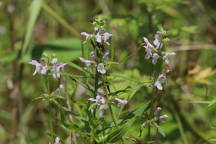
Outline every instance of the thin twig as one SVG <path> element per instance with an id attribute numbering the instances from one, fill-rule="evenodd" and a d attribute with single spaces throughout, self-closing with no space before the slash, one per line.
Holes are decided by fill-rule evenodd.
<path id="1" fill-rule="evenodd" d="M 66 78 L 67 77 L 63 76 L 63 80 L 65 93 L 66 97 L 66 103 L 69 110 L 70 112 L 72 109 L 72 108 L 70 104 L 70 99 L 68 91 Z M 74 144 L 77 144 L 77 140 L 75 131 L 72 131 L 72 135 Z M 73 118 L 71 114 L 68 115 L 70 121 L 73 122 Z"/>
<path id="2" fill-rule="evenodd" d="M 66 28 L 73 34 L 77 37 L 77 38 L 82 39 L 82 38 L 78 31 L 76 31 L 76 29 L 71 26 L 71 25 L 58 15 L 55 11 L 50 8 L 47 4 L 43 3 L 43 9 L 56 19 L 56 20 Z"/>

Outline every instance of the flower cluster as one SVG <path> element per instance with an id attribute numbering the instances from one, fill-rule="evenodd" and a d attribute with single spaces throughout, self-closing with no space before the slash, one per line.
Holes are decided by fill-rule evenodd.
<path id="1" fill-rule="evenodd" d="M 90 100 L 90 101 L 98 103 L 99 108 L 100 110 L 105 109 L 109 108 L 108 107 L 108 105 L 106 101 L 105 94 L 104 90 L 100 88 L 97 90 L 97 94 L 96 98 L 91 98 L 87 99 Z M 118 99 L 117 97 L 113 99 L 118 103 L 118 106 L 121 106 L 127 104 L 128 102 L 127 100 L 123 100 L 119 98 Z M 113 98 L 109 99 L 112 100 L 112 99 Z"/>
<path id="2" fill-rule="evenodd" d="M 162 108 L 161 107 L 157 107 L 154 113 L 154 115 L 156 118 L 157 119 L 161 121 L 163 121 L 161 120 L 168 117 L 169 116 L 165 114 L 160 116 L 159 113 L 160 110 L 161 112 Z"/>
<path id="3" fill-rule="evenodd" d="M 96 27 L 95 26 L 94 32 L 93 34 L 89 34 L 86 32 L 81 32 L 81 35 L 86 37 L 85 41 L 83 43 L 85 44 L 88 40 L 93 38 L 97 43 L 101 44 L 106 43 L 108 45 L 110 45 L 109 41 L 108 43 L 109 40 L 112 36 L 113 35 L 109 33 L 104 31 L 104 29 L 100 29 Z"/>
<path id="4" fill-rule="evenodd" d="M 45 59 L 43 57 L 40 61 L 41 61 L 40 63 L 38 62 L 39 61 L 33 60 L 30 62 L 28 63 L 35 66 L 36 67 L 34 72 L 33 75 L 36 75 L 37 73 L 40 74 L 45 75 L 50 71 L 54 79 L 55 78 L 60 78 L 60 69 L 64 67 L 67 64 L 65 63 L 57 63 L 58 59 L 57 58 L 53 58 L 50 63 L 47 63 Z"/>
<path id="5" fill-rule="evenodd" d="M 153 42 L 153 46 L 146 37 L 143 38 L 145 43 L 147 44 L 144 47 L 146 52 L 145 59 L 149 59 L 152 58 L 152 64 L 156 64 L 159 57 L 161 56 L 167 65 L 168 63 L 169 65 L 168 56 L 171 55 L 175 55 L 175 53 L 173 52 L 162 52 L 163 43 L 162 42 L 162 33 L 158 31 L 155 36 L 155 40 Z"/>
<path id="6" fill-rule="evenodd" d="M 97 91 L 97 95 L 96 98 L 91 98 L 87 99 L 90 100 L 90 101 L 98 103 L 99 108 L 100 110 L 105 109 L 109 108 L 108 107 L 108 106 L 105 99 L 104 95 L 105 93 L 103 89 L 99 88 Z"/>
<path id="7" fill-rule="evenodd" d="M 86 64 L 86 67 L 83 68 L 86 69 L 89 67 L 90 67 L 91 64 L 95 65 L 97 67 L 97 71 L 102 74 L 105 74 L 106 72 L 106 70 L 104 64 L 101 62 L 97 62 L 96 59 L 94 51 L 90 52 L 90 54 L 91 60 L 87 60 L 81 57 L 79 57 L 80 61 Z M 108 60 L 109 51 L 107 51 L 102 58 L 102 60 Z"/>
<path id="8" fill-rule="evenodd" d="M 168 56 L 172 55 L 176 55 L 176 53 L 174 52 L 168 52 L 162 51 L 163 44 L 162 41 L 162 32 L 160 32 L 158 31 L 155 36 L 155 38 L 152 45 L 146 37 L 143 38 L 146 45 L 144 47 L 146 52 L 145 59 L 149 59 L 152 58 L 152 64 L 154 64 L 155 65 L 160 57 L 163 59 L 166 65 L 169 65 L 169 61 Z M 165 69 L 163 73 L 159 75 L 155 83 L 154 82 L 154 86 L 156 86 L 158 90 L 162 90 L 163 89 L 162 84 L 163 81 L 167 82 L 166 78 L 166 74 L 171 71 L 169 69 Z"/>

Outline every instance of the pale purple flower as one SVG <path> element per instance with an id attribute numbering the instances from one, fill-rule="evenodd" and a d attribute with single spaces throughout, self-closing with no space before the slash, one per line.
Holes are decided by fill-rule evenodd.
<path id="1" fill-rule="evenodd" d="M 45 64 L 42 65 L 42 64 L 35 60 L 31 60 L 33 61 L 29 62 L 29 64 L 37 66 L 36 67 L 36 68 L 33 74 L 33 76 L 37 74 L 38 72 L 38 74 L 42 74 L 45 75 L 48 69 L 48 66 Z"/>
<path id="2" fill-rule="evenodd" d="M 144 46 L 146 52 L 145 59 L 149 59 L 152 55 L 152 48 L 147 46 Z"/>
<path id="3" fill-rule="evenodd" d="M 58 96 L 61 96 L 61 89 L 65 86 L 62 84 L 58 85 L 60 86 L 54 91 L 56 92 Z"/>
<path id="4" fill-rule="evenodd" d="M 162 110 L 162 108 L 161 107 L 157 107 L 154 113 L 155 116 L 158 116 L 158 112 Z"/>
<path id="5" fill-rule="evenodd" d="M 102 35 L 104 36 L 103 39 L 104 37 L 104 42 L 108 45 L 110 45 L 108 41 L 110 38 L 111 36 L 112 38 L 112 34 L 111 34 L 107 32 L 106 32 Z"/>
<path id="6" fill-rule="evenodd" d="M 91 51 L 90 54 L 91 59 L 95 61 L 96 59 L 95 52 L 93 51 Z"/>
<path id="7" fill-rule="evenodd" d="M 108 61 L 109 59 L 109 53 L 110 53 L 108 49 L 103 56 L 102 58 Z"/>
<path id="8" fill-rule="evenodd" d="M 66 64 L 67 63 L 63 63 L 59 64 L 53 65 L 51 71 L 53 78 L 60 78 L 60 69 L 64 67 Z"/>
<path id="9" fill-rule="evenodd" d="M 171 55 L 176 55 L 176 53 L 174 52 L 165 52 L 163 57 L 163 61 L 164 60 L 166 64 L 169 64 L 168 56 Z"/>
<path id="10" fill-rule="evenodd" d="M 156 64 L 159 57 L 160 56 L 156 53 L 154 53 L 152 57 L 152 64 Z"/>
<path id="11" fill-rule="evenodd" d="M 98 103 L 99 108 L 100 110 L 105 109 L 109 108 L 108 107 L 108 104 L 107 106 L 106 101 L 103 95 L 97 95 L 95 99 L 94 98 L 90 98 L 87 100 L 91 100 L 90 101 Z"/>
<path id="12" fill-rule="evenodd" d="M 83 59 L 85 58 L 79 57 L 80 61 L 86 64 L 87 68 L 88 66 L 89 68 L 90 64 L 95 63 L 94 61 Z"/>
<path id="13" fill-rule="evenodd" d="M 107 106 L 104 96 L 104 90 L 102 89 L 98 89 L 96 98 L 91 98 L 87 99 L 90 100 L 90 101 L 98 103 L 99 109 L 101 109 L 99 110 L 106 109 L 108 108 L 108 104 Z"/>
<path id="14" fill-rule="evenodd" d="M 119 106 L 129 103 L 128 102 L 127 100 L 124 100 L 117 98 L 114 99 L 119 103 Z"/>
<path id="15" fill-rule="evenodd" d="M 170 70 L 166 70 L 161 74 L 160 74 L 158 78 L 154 84 L 154 86 L 155 86 L 159 89 L 157 90 L 162 90 L 163 89 L 162 85 L 162 81 L 166 81 L 166 75 L 169 71 Z"/>
<path id="16" fill-rule="evenodd" d="M 36 68 L 33 74 L 33 76 L 37 74 L 37 73 L 41 73 L 40 72 L 41 67 L 40 69 L 41 65 L 41 64 L 35 60 L 31 60 L 33 61 L 29 62 L 29 64 L 37 66 L 36 67 Z"/>
<path id="17" fill-rule="evenodd" d="M 81 35 L 86 37 L 86 40 L 84 41 L 83 42 L 84 45 L 92 36 L 92 35 L 85 32 L 81 32 Z"/>
<path id="18" fill-rule="evenodd" d="M 60 137 L 56 137 L 55 140 L 55 144 L 59 144 L 60 140 Z"/>
<path id="19" fill-rule="evenodd" d="M 160 120 L 168 117 L 169 116 L 165 114 L 165 115 L 160 116 L 159 118 Z"/>
<path id="20" fill-rule="evenodd" d="M 99 31 L 96 35 L 96 40 L 98 43 L 102 43 L 102 36 Z"/>
<path id="21" fill-rule="evenodd" d="M 94 29 L 94 33 L 97 33 L 99 29 L 96 27 Z"/>
<path id="22" fill-rule="evenodd" d="M 158 31 L 155 36 L 155 40 L 153 42 L 156 47 L 156 49 L 160 48 L 161 49 L 163 45 L 161 42 L 162 38 L 162 33 L 159 31 Z"/>
<path id="23" fill-rule="evenodd" d="M 99 63 L 97 67 L 97 71 L 102 74 L 105 74 L 106 72 L 105 68 L 103 63 Z"/>
<path id="24" fill-rule="evenodd" d="M 146 37 L 143 37 L 144 42 L 146 43 L 147 47 L 153 48 L 153 46 Z"/>
<path id="25" fill-rule="evenodd" d="M 152 50 L 153 46 L 152 45 L 145 36 L 144 38 L 143 36 L 144 41 L 146 44 L 146 46 L 144 46 L 146 52 L 145 59 L 149 59 L 152 55 Z"/>
<path id="26" fill-rule="evenodd" d="M 40 73 L 44 75 L 45 75 L 48 69 L 48 67 L 49 66 L 45 65 L 41 67 L 41 69 Z"/>
<path id="27" fill-rule="evenodd" d="M 57 63 L 58 59 L 57 58 L 53 58 L 51 62 L 49 63 L 53 64 Z"/>

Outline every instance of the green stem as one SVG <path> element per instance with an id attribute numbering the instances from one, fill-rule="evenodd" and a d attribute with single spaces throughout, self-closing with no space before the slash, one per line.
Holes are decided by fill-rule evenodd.
<path id="1" fill-rule="evenodd" d="M 177 122 L 181 136 L 184 143 L 184 144 L 188 144 L 187 138 L 186 137 L 184 133 L 184 129 L 183 128 L 182 123 L 178 114 L 175 110 L 173 110 L 174 112 L 175 118 Z"/>

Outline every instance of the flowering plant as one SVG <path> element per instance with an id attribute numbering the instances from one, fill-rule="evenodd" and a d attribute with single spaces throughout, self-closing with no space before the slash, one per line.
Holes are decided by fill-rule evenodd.
<path id="1" fill-rule="evenodd" d="M 168 117 L 166 114 L 162 115 L 158 115 L 162 108 L 157 103 L 158 99 L 155 90 L 163 91 L 163 82 L 166 81 L 166 74 L 171 70 L 167 69 L 169 63 L 168 56 L 176 54 L 163 51 L 164 44 L 163 43 L 163 36 L 162 32 L 157 32 L 153 44 L 151 44 L 145 36 L 144 39 L 145 59 L 151 59 L 153 66 L 157 63 L 158 59 L 161 58 L 167 66 L 159 76 L 153 76 L 154 81 L 136 83 L 125 89 L 115 89 L 113 83 L 115 79 L 112 75 L 112 66 L 119 63 L 113 61 L 113 57 L 114 51 L 112 43 L 112 34 L 105 32 L 104 21 L 98 18 L 93 22 L 94 30 L 92 34 L 85 32 L 81 32 L 81 34 L 84 38 L 83 45 L 83 55 L 77 60 L 84 66 L 82 67 L 72 62 L 64 63 L 57 63 L 58 59 L 55 57 L 50 57 L 46 56 L 40 60 L 40 64 L 36 59 L 28 63 L 36 67 L 33 75 L 39 74 L 44 76 L 49 79 L 45 83 L 47 90 L 43 96 L 38 98 L 47 101 L 51 104 L 48 108 L 53 108 L 53 104 L 58 108 L 61 116 L 60 118 L 61 124 L 71 132 L 70 136 L 74 143 L 78 143 L 79 139 L 85 139 L 91 143 L 114 143 L 119 142 L 123 143 L 131 138 L 126 136 L 127 131 L 133 124 L 138 122 L 140 126 L 140 136 L 142 135 L 142 131 L 146 126 L 151 127 L 152 123 L 160 134 L 165 135 L 160 125 L 160 124 L 164 119 Z M 122 94 L 127 94 L 135 89 L 144 87 L 145 86 L 152 86 L 152 92 L 155 94 L 151 101 L 144 104 L 142 106 L 132 110 L 131 112 L 127 110 L 127 106 L 131 98 L 122 96 Z M 73 95 L 78 97 L 70 98 L 68 90 L 68 84 L 67 80 L 71 78 L 75 87 L 73 91 L 77 90 L 78 94 Z M 54 133 L 50 127 L 51 142 L 59 143 L 62 141 L 58 134 Z M 80 71 L 81 75 L 72 74 L 63 70 L 66 65 L 70 66 L 75 69 Z M 50 87 L 50 78 L 54 79 L 58 79 L 58 87 L 51 92 Z M 88 94 L 87 95 L 86 101 L 78 102 L 80 96 L 84 93 Z M 64 94 L 66 98 L 60 93 L 64 87 Z M 156 104 L 157 107 L 153 106 Z"/>

